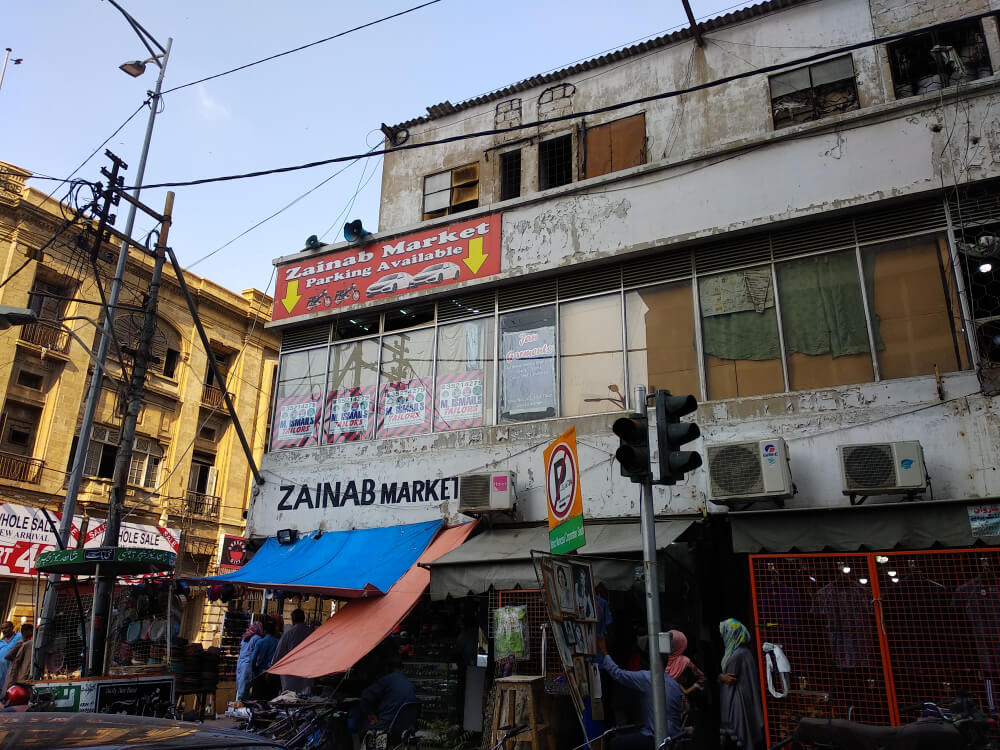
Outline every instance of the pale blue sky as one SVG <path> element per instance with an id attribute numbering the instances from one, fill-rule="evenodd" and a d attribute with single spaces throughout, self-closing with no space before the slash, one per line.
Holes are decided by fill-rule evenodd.
<path id="1" fill-rule="evenodd" d="M 424 114 L 427 106 L 447 100 L 455 103 L 545 71 L 553 70 L 687 24 L 681 0 L 637 0 L 554 2 L 531 0 L 443 0 L 437 4 L 274 61 L 166 95 L 156 123 L 144 182 L 148 184 L 256 171 L 364 152 L 380 140 L 379 123 L 393 124 Z M 0 49 L 10 47 L 23 64 L 8 67 L 0 92 L 0 159 L 40 174 L 64 178 L 142 103 L 145 91 L 155 85 L 156 67 L 149 65 L 144 76 L 134 79 L 117 70 L 120 63 L 148 56 L 135 34 L 115 8 L 102 0 L 6 0 L 0 32 Z M 248 0 L 118 0 L 122 6 L 162 43 L 174 38 L 163 91 L 334 34 L 417 5 L 422 0 L 383 0 L 353 3 L 316 0 L 291 0 L 281 3 Z M 361 218 L 370 229 L 377 225 L 381 162 L 371 158 L 348 168 L 289 209 L 191 269 L 235 291 L 269 285 L 272 258 L 300 250 L 309 234 L 336 242 L 345 219 Z M 177 189 L 170 243 L 185 267 L 217 249 L 345 166 L 336 164 L 287 174 Z M 106 145 L 130 165 L 125 184 L 136 169 L 148 113 L 145 109 Z M 705 18 L 744 4 L 735 0 L 691 0 L 696 17 Z M 106 161 L 101 150 L 76 176 L 95 181 Z M 143 191 L 142 201 L 162 209 L 165 190 Z M 48 193 L 55 183 L 36 179 L 31 185 Z M 135 234 L 144 234 L 152 223 L 140 220 Z"/>

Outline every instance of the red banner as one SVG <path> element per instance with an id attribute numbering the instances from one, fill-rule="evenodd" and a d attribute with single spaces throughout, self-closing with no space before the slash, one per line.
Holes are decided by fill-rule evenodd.
<path id="1" fill-rule="evenodd" d="M 471 370 L 455 374 L 438 376 L 435 400 L 435 429 L 439 431 L 465 429 L 482 426 L 484 416 L 485 384 L 482 370 Z"/>
<path id="2" fill-rule="evenodd" d="M 363 245 L 349 247 L 280 265 L 277 272 L 272 319 L 276 321 L 316 312 L 335 312 L 365 301 L 396 296 L 420 289 L 441 287 L 494 275 L 500 271 L 500 213 L 439 228 L 411 234 L 388 241 L 378 241 Z"/>

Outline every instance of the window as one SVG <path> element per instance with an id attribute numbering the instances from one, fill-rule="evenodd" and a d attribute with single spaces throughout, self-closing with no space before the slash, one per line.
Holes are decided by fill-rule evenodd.
<path id="1" fill-rule="evenodd" d="M 500 192 L 499 199 L 503 201 L 518 197 L 521 193 L 521 185 L 522 163 L 521 152 L 520 149 L 501 153 L 499 159 L 500 183 Z"/>
<path id="2" fill-rule="evenodd" d="M 776 265 L 783 335 L 785 346 L 790 390 L 799 390 L 843 384 L 871 382 L 873 378 L 871 350 L 856 256 L 853 250 L 809 257 Z"/>
<path id="3" fill-rule="evenodd" d="M 0 451 L 21 456 L 31 456 L 34 448 L 37 427 L 41 419 L 41 409 L 31 406 L 8 400 L 0 417 Z"/>
<path id="4" fill-rule="evenodd" d="M 164 454 L 163 450 L 157 442 L 148 438 L 136 437 L 132 454 L 127 482 L 132 485 L 152 489 L 156 488 L 160 464 Z"/>
<path id="5" fill-rule="evenodd" d="M 850 54 L 775 75 L 769 78 L 774 128 L 780 128 L 804 122 L 816 120 L 841 112 L 858 109 L 859 105 L 853 61 Z"/>
<path id="6" fill-rule="evenodd" d="M 628 368 L 630 381 L 635 384 L 646 384 L 650 392 L 659 389 L 668 389 L 676 393 L 699 393 L 698 356 L 693 335 L 694 327 L 694 315 L 691 280 L 685 280 L 669 284 L 649 287 L 627 293 L 625 298 L 627 330 Z M 623 408 L 627 400 L 623 392 L 615 403 Z"/>
<path id="7" fill-rule="evenodd" d="M 516 422 L 557 416 L 556 341 L 555 307 L 549 306 L 505 314 L 500 319 L 500 393 L 499 414 L 500 422 Z"/>
<path id="8" fill-rule="evenodd" d="M 899 99 L 935 91 L 942 88 L 992 75 L 992 67 L 980 20 L 972 20 L 943 25 L 926 33 L 904 39 L 889 45 L 888 51 L 895 96 Z"/>
<path id="9" fill-rule="evenodd" d="M 69 299 L 72 295 L 70 285 L 37 278 L 33 282 L 28 305 L 36 314 L 39 320 L 53 322 L 62 320 Z"/>
<path id="10" fill-rule="evenodd" d="M 573 179 L 572 146 L 572 134 L 561 136 L 542 141 L 538 144 L 539 175 L 538 180 L 539 190 L 545 190 L 570 183 Z"/>
<path id="11" fill-rule="evenodd" d="M 585 130 L 584 179 L 610 173 L 645 163 L 646 159 L 646 139 L 644 114 L 640 114 L 601 125 Z"/>
<path id="12" fill-rule="evenodd" d="M 479 164 L 475 163 L 427 176 L 424 180 L 423 219 L 425 220 L 474 208 L 479 205 Z"/>
<path id="13" fill-rule="evenodd" d="M 83 474 L 88 476 L 109 479 L 113 478 L 115 461 L 117 453 L 119 436 L 118 431 L 114 428 L 101 425 L 94 425 Z"/>
<path id="14" fill-rule="evenodd" d="M 773 286 L 769 265 L 699 278 L 699 292 L 703 345 L 708 396 L 711 400 L 758 395 L 784 391 L 784 384 Z"/>
<path id="15" fill-rule="evenodd" d="M 402 333 L 384 336 L 382 342 L 380 365 L 378 417 L 378 437 L 395 437 L 429 432 L 431 428 L 433 387 L 432 387 L 434 336 L 434 328 L 423 328 Z"/>
<path id="16" fill-rule="evenodd" d="M 199 495 L 214 496 L 216 491 L 217 471 L 215 465 L 215 456 L 206 453 L 194 452 L 192 459 L 191 470 L 189 475 L 188 490 Z"/>
<path id="17" fill-rule="evenodd" d="M 443 326 L 438 329 L 436 356 L 437 361 L 434 409 L 434 430 L 441 431 L 470 428 L 492 423 L 492 397 L 494 330 L 493 319 L 480 319 Z"/>
<path id="18" fill-rule="evenodd" d="M 212 350 L 213 352 L 218 370 L 221 377 L 224 382 L 228 377 L 229 369 L 232 363 L 232 359 L 231 355 Z M 215 386 L 221 388 L 225 388 L 225 382 L 221 383 L 216 383 L 210 362 L 206 362 L 205 384 Z"/>
<path id="19" fill-rule="evenodd" d="M 19 385 L 29 389 L 41 391 L 44 387 L 45 379 L 45 375 L 22 369 L 17 373 L 16 383 Z"/>
<path id="20" fill-rule="evenodd" d="M 369 339 L 333 345 L 330 352 L 329 378 L 324 425 L 324 443 L 348 442 L 373 438 L 374 433 L 379 347 L 378 340 Z"/>
<path id="21" fill-rule="evenodd" d="M 319 426 L 326 375 L 328 349 L 324 348 L 289 353 L 282 356 L 275 398 L 275 408 L 272 426 L 271 445 L 272 450 L 316 445 L 319 438 Z"/>
<path id="22" fill-rule="evenodd" d="M 571 416 L 605 412 L 614 409 L 608 405 L 608 397 L 625 391 L 624 361 L 622 351 L 622 323 L 621 298 L 618 293 L 561 304 L 559 316 L 559 352 L 561 412 L 564 416 Z"/>
<path id="23" fill-rule="evenodd" d="M 168 378 L 174 378 L 180 355 L 178 350 L 168 347 L 166 350 L 163 362 L 163 375 Z"/>
<path id="24" fill-rule="evenodd" d="M 960 323 L 952 312 L 957 302 L 945 281 L 944 268 L 951 265 L 944 236 L 896 241 L 866 249 L 863 253 L 864 276 L 871 279 L 872 292 L 869 297 L 873 326 L 877 335 L 876 341 L 879 370 L 881 378 L 899 378 L 938 372 L 950 372 L 968 368 L 968 360 Z"/>

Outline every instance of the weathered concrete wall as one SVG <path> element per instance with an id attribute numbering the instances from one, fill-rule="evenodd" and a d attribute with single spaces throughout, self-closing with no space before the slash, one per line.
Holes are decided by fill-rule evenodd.
<path id="1" fill-rule="evenodd" d="M 989 11 L 991 3 L 987 0 L 871 0 L 871 19 L 878 37 L 899 33 L 910 29 L 923 27 Z"/>
<path id="2" fill-rule="evenodd" d="M 542 450 L 572 424 L 576 426 L 586 518 L 638 516 L 638 487 L 620 476 L 613 454 L 618 445 L 610 425 L 619 414 L 592 416 L 267 454 L 262 464 L 266 482 L 251 508 L 247 531 L 255 536 L 272 536 L 281 528 L 338 530 L 410 523 L 437 518 L 454 519 L 459 505 L 453 478 L 468 472 L 513 471 L 520 519 L 540 522 L 547 518 Z M 704 444 L 781 437 L 788 443 L 792 474 L 799 493 L 785 505 L 799 507 L 845 504 L 836 447 L 841 444 L 904 440 L 920 440 L 936 499 L 1000 495 L 1000 398 L 981 397 L 975 374 L 965 373 L 943 378 L 944 400 L 939 398 L 933 376 L 783 395 L 712 402 L 702 405 L 697 417 L 704 438 L 693 445 L 704 453 Z M 684 513 L 725 510 L 707 503 L 708 476 L 704 469 L 691 474 L 686 484 L 675 486 L 670 498 L 662 487 L 653 488 L 656 513 Z M 410 499 L 390 503 L 386 498 L 400 495 L 404 482 Z"/>

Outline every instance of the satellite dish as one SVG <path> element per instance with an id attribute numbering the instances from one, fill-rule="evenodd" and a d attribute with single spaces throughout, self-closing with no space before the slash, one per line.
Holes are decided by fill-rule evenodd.
<path id="1" fill-rule="evenodd" d="M 356 219 L 345 224 L 343 232 L 345 240 L 349 242 L 355 242 L 371 235 L 371 232 L 364 229 L 360 219 Z"/>

